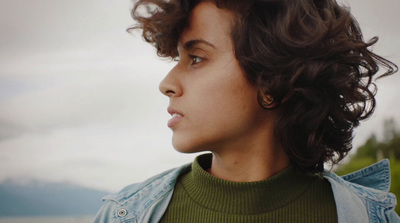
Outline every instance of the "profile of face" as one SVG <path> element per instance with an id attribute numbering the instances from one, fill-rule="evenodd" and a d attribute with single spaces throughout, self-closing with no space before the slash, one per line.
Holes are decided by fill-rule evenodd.
<path id="1" fill-rule="evenodd" d="M 265 137 L 266 126 L 271 125 L 272 121 L 270 115 L 271 111 L 263 109 L 259 104 L 257 98 L 257 88 L 249 83 L 235 56 L 233 43 L 230 32 L 234 19 L 234 14 L 228 10 L 219 8 L 212 2 L 206 1 L 198 4 L 193 10 L 188 21 L 188 25 L 181 35 L 178 45 L 179 59 L 176 65 L 168 74 L 160 84 L 160 91 L 169 97 L 170 103 L 168 111 L 172 116 L 168 123 L 173 132 L 172 142 L 176 150 L 187 153 L 203 151 L 217 151 L 221 152 L 225 150 L 242 149 L 259 141 L 258 137 Z"/>

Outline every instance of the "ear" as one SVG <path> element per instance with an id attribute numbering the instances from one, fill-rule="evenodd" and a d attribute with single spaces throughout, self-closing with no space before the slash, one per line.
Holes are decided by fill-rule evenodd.
<path id="1" fill-rule="evenodd" d="M 258 101 L 260 105 L 260 106 L 266 109 L 274 109 L 276 106 L 277 105 L 274 100 L 272 96 L 266 92 L 260 90 L 258 93 L 257 98 L 258 96 Z"/>

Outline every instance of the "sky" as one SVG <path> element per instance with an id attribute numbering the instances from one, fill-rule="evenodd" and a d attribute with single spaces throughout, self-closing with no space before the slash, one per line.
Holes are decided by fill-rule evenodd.
<path id="1" fill-rule="evenodd" d="M 0 0 L 0 181 L 9 181 L 23 183 L 34 181 L 61 182 L 110 191 L 116 191 L 129 184 L 143 180 L 162 171 L 192 161 L 197 154 L 181 154 L 175 151 L 171 145 L 172 132 L 166 127 L 169 116 L 167 112 L 168 99 L 159 92 L 158 84 L 175 63 L 157 57 L 154 49 L 143 41 L 138 32 L 127 33 L 126 29 L 135 22 L 130 17 L 131 2 L 127 0 L 72 0 L 68 1 L 52 0 Z M 397 10 L 400 6 L 399 0 L 344 0 L 340 2 L 351 6 L 351 11 L 360 23 L 366 40 L 379 35 L 380 40 L 373 49 L 377 53 L 400 65 L 400 44 L 398 40 L 400 15 Z M 378 81 L 378 106 L 374 115 L 355 131 L 354 147 L 360 146 L 373 132 L 381 136 L 383 120 L 392 117 L 400 122 L 399 74 Z"/>

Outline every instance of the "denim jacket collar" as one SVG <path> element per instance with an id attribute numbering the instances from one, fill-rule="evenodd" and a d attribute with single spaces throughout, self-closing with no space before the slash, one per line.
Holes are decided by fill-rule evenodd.
<path id="1" fill-rule="evenodd" d="M 394 211 L 394 207 L 396 206 L 396 198 L 393 193 L 389 193 L 390 185 L 390 168 L 389 161 L 386 159 L 377 163 L 342 177 L 337 176 L 334 172 L 326 172 L 322 174 L 330 182 L 333 191 L 338 214 L 338 222 L 400 222 L 400 219 Z"/>
<path id="2" fill-rule="evenodd" d="M 337 209 L 339 223 L 380 222 L 400 222 L 400 217 L 393 211 L 396 204 L 396 199 L 394 195 L 388 192 L 390 184 L 389 160 L 384 160 L 371 166 L 342 177 L 338 176 L 332 172 L 325 172 L 321 175 L 331 183 Z M 190 171 L 190 164 L 186 164 L 176 169 L 170 170 L 153 177 L 141 183 L 128 186 L 118 193 L 104 197 L 103 199 L 108 202 L 103 206 L 96 217 L 95 222 L 157 222 L 161 219 L 169 204 L 177 178 L 182 174 Z"/>
<path id="3" fill-rule="evenodd" d="M 156 223 L 160 220 L 167 208 L 172 195 L 173 190 L 178 177 L 182 174 L 189 171 L 191 167 L 191 164 L 186 164 L 178 168 L 166 171 L 147 180 L 141 183 L 129 185 L 116 194 L 109 195 L 103 198 L 104 201 L 110 200 L 116 202 L 117 205 L 113 205 L 112 209 L 112 213 L 104 213 L 111 222 L 139 222 L 148 223 L 152 222 Z M 108 220 L 104 221 L 101 220 L 97 221 L 97 217 L 94 222 L 109 222 Z M 101 213 L 101 209 L 98 214 Z M 111 221 L 112 218 L 115 221 Z"/>

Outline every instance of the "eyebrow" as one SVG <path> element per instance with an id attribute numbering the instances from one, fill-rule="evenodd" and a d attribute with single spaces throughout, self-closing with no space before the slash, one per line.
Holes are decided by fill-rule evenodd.
<path id="1" fill-rule="evenodd" d="M 213 48 L 217 48 L 214 45 L 207 41 L 202 39 L 192 39 L 194 40 L 190 40 L 186 42 L 183 46 L 186 50 L 190 50 L 193 49 L 196 45 L 200 44 L 204 44 Z"/>

